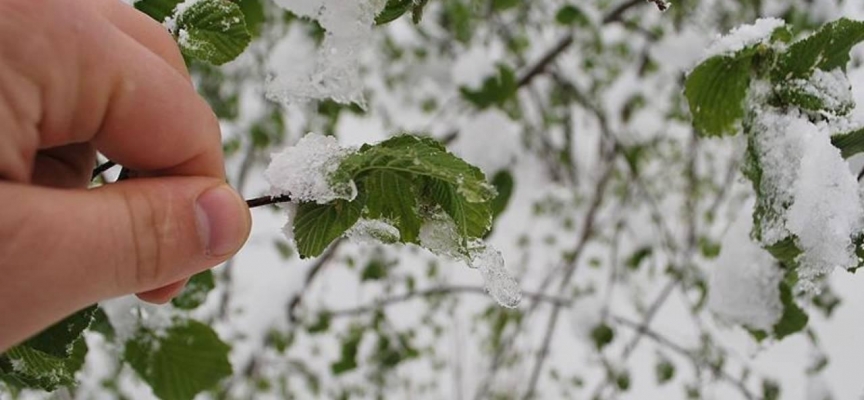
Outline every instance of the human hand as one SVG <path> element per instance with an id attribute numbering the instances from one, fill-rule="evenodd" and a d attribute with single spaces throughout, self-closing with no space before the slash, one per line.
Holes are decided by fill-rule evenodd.
<path id="1" fill-rule="evenodd" d="M 225 184 L 218 121 L 206 103 L 195 92 L 176 44 L 163 27 L 119 0 L 0 0 L 0 200 L 0 352 L 77 310 L 106 298 L 137 292 L 144 301 L 165 302 L 178 293 L 190 275 L 219 264 L 234 254 L 246 239 L 252 222 L 242 198 Z M 135 171 L 144 177 L 87 190 L 96 151 Z"/>

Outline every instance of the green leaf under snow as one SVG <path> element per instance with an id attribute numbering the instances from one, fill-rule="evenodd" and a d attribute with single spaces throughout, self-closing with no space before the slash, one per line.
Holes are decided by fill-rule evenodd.
<path id="1" fill-rule="evenodd" d="M 556 14 L 556 22 L 562 25 L 569 25 L 588 26 L 592 23 L 590 20 L 580 8 L 569 4 L 561 7 Z"/>
<path id="2" fill-rule="evenodd" d="M 198 393 L 216 386 L 219 381 L 231 375 L 232 368 L 228 358 L 230 347 L 222 341 L 210 327 L 199 322 L 187 319 L 174 325 L 161 334 L 151 331 L 142 330 L 126 344 L 124 358 L 145 382 L 149 384 L 156 396 L 163 400 L 192 400 Z"/>
<path id="3" fill-rule="evenodd" d="M 362 181 L 362 190 L 366 190 L 367 196 L 366 205 L 369 217 L 376 219 L 382 219 L 399 229 L 401 241 L 405 243 L 416 243 L 422 223 L 418 210 L 416 198 L 417 194 L 410 174 L 389 170 L 372 170 Z"/>
<path id="4" fill-rule="evenodd" d="M 834 146 L 841 150 L 841 153 L 844 158 L 848 158 L 864 151 L 864 128 L 850 132 L 831 136 L 831 141 Z"/>
<path id="5" fill-rule="evenodd" d="M 176 36 L 181 49 L 184 55 L 218 65 L 223 64 L 234 59 L 242 53 L 251 41 L 251 37 L 246 27 L 245 16 L 238 5 L 228 0 L 199 0 L 178 13 L 175 17 L 176 21 Z"/>
<path id="6" fill-rule="evenodd" d="M 4 379 L 13 382 L 23 388 L 33 388 L 51 391 L 61 386 L 67 386 L 75 383 L 74 375 L 81 367 L 88 348 L 82 334 L 90 325 L 98 306 L 94 305 L 69 316 L 19 345 L 10 349 L 0 357 L 0 375 L 4 375 Z"/>
<path id="7" fill-rule="evenodd" d="M 307 203 L 300 204 L 293 225 L 294 234 L 298 252 L 302 258 L 315 257 L 319 255 L 335 240 L 341 236 L 357 222 L 361 215 L 363 208 L 363 202 L 356 198 L 355 201 L 337 200 L 327 204 Z"/>
<path id="8" fill-rule="evenodd" d="M 518 87 L 516 76 L 512 69 L 500 64 L 496 75 L 486 78 L 480 88 L 476 89 L 465 87 L 460 88 L 461 95 L 480 109 L 485 109 L 494 106 L 503 106 L 511 99 L 515 97 Z"/>
<path id="9" fill-rule="evenodd" d="M 482 238 L 489 230 L 492 223 L 492 212 L 488 203 L 470 203 L 458 192 L 458 188 L 453 184 L 437 179 L 428 179 L 425 186 L 424 193 L 443 209 L 454 221 L 463 242 L 470 238 Z"/>
<path id="10" fill-rule="evenodd" d="M 206 270 L 191 277 L 191 278 L 180 295 L 170 301 L 175 307 L 186 310 L 191 310 L 196 308 L 203 304 L 206 299 L 208 294 L 215 286 L 214 278 L 211 270 Z"/>
<path id="11" fill-rule="evenodd" d="M 836 68 L 845 68 L 850 59 L 850 52 L 853 47 L 864 39 L 864 22 L 843 19 L 827 24 L 811 35 L 792 44 L 779 58 L 772 72 L 772 78 L 776 81 L 783 81 L 796 78 L 808 78 L 816 68 L 826 71 L 830 71 Z"/>
<path id="12" fill-rule="evenodd" d="M 62 358 L 68 358 L 72 352 L 73 345 L 82 335 L 83 331 L 89 327 L 93 318 L 93 314 L 97 310 L 97 306 L 94 305 L 71 315 L 24 342 L 23 345 L 55 357 Z"/>
<path id="13" fill-rule="evenodd" d="M 744 103 L 749 85 L 753 54 L 753 48 L 743 50 L 732 56 L 717 56 L 709 58 L 696 67 L 687 77 L 685 84 L 685 93 L 693 119 L 693 123 L 699 134 L 706 136 L 712 136 L 735 135 L 739 130 L 739 123 L 744 115 Z"/>

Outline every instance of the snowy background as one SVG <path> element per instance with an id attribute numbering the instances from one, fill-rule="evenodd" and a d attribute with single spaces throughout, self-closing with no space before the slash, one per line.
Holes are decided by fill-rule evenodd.
<path id="1" fill-rule="evenodd" d="M 192 66 L 197 85 L 221 117 L 231 183 L 249 198 L 271 193 L 264 173 L 271 157 L 310 132 L 334 136 L 340 146 L 355 147 L 406 132 L 429 135 L 445 142 L 450 150 L 493 176 L 507 170 L 515 181 L 513 194 L 487 240 L 503 253 L 508 270 L 520 281 L 524 298 L 517 310 L 504 309 L 484 293 L 478 271 L 413 246 L 375 245 L 340 240 L 319 258 L 302 261 L 282 234 L 288 216 L 279 208 L 255 209 L 253 235 L 237 257 L 216 269 L 217 286 L 193 316 L 212 325 L 230 345 L 234 376 L 206 398 L 557 399 L 561 398 L 706 399 L 769 398 L 775 385 L 781 399 L 856 399 L 864 397 L 864 344 L 864 276 L 837 270 L 821 283 L 822 296 L 802 296 L 798 303 L 811 316 L 807 330 L 780 340 L 756 341 L 728 315 L 757 328 L 777 315 L 779 306 L 763 294 L 777 288 L 772 261 L 748 239 L 754 190 L 741 174 L 743 138 L 704 139 L 696 137 L 682 93 L 683 76 L 709 53 L 736 45 L 716 41 L 719 34 L 762 17 L 778 17 L 804 31 L 841 17 L 864 19 L 864 2 L 849 0 L 679 0 L 664 14 L 649 2 L 618 0 L 586 1 L 430 0 L 418 25 L 407 15 L 387 25 L 372 27 L 375 14 L 385 5 L 379 0 L 279 0 L 263 3 L 266 16 L 260 34 L 241 58 L 221 68 Z M 152 398 L 151 390 L 117 362 L 119 348 L 95 332 L 86 336 L 90 350 L 79 388 L 55 394 L 60 398 Z M 132 313 L 156 320 L 173 311 L 125 298 L 103 304 L 120 336 Z M 464 94 L 505 78 L 502 69 L 515 74 L 517 95 L 496 104 L 481 105 Z M 331 368 L 352 331 L 362 330 L 356 368 L 337 374 Z M 407 341 L 414 354 L 389 364 L 375 357 L 381 337 Z M 855 49 L 848 72 L 855 102 L 864 103 L 864 46 Z M 611 329 L 612 342 L 598 349 L 599 326 Z M 853 157 L 848 168 L 857 175 L 863 161 Z M 44 393 L 24 393 L 24 398 L 44 398 Z M 851 118 L 861 120 L 860 107 Z"/>

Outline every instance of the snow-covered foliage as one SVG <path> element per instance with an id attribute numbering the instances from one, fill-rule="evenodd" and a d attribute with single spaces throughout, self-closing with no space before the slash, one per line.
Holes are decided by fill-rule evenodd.
<path id="1" fill-rule="evenodd" d="M 276 74 L 267 85 L 268 96 L 277 101 L 287 104 L 300 101 L 331 99 L 341 103 L 350 103 L 365 104 L 363 93 L 364 86 L 360 74 L 360 58 L 373 39 L 372 30 L 375 18 L 385 5 L 386 0 L 276 0 L 276 3 L 300 17 L 315 20 L 326 31 L 323 42 L 312 59 L 307 61 L 304 69 L 287 74 Z"/>
<path id="2" fill-rule="evenodd" d="M 309 133 L 298 141 L 296 145 L 287 147 L 280 152 L 272 156 L 272 160 L 265 172 L 265 176 L 271 186 L 271 195 L 287 195 L 297 202 L 316 202 L 320 204 L 324 204 L 336 199 L 343 199 L 352 200 L 356 195 L 357 189 L 353 182 L 341 185 L 332 183 L 330 177 L 338 168 L 342 160 L 349 154 L 350 150 L 341 147 L 336 138 L 313 133 Z"/>

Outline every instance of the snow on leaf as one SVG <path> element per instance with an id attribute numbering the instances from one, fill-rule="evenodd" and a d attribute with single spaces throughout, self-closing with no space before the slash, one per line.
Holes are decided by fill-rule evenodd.
<path id="1" fill-rule="evenodd" d="M 333 185 L 329 176 L 336 171 L 344 158 L 349 154 L 348 150 L 341 148 L 334 137 L 324 136 L 314 133 L 309 133 L 301 139 L 295 146 L 287 147 L 281 152 L 272 156 L 272 160 L 265 172 L 265 177 L 271 185 L 271 194 L 276 195 L 289 195 L 294 202 L 315 202 L 322 204 L 338 199 L 352 200 L 356 195 L 356 187 L 352 180 Z"/>
<path id="2" fill-rule="evenodd" d="M 762 18 L 755 21 L 754 24 L 740 26 L 732 30 L 726 35 L 720 36 L 711 44 L 705 53 L 710 57 L 721 55 L 732 55 L 746 48 L 763 43 L 768 42 L 773 34 L 776 30 L 785 26 L 785 21 L 775 18 Z"/>
<path id="3" fill-rule="evenodd" d="M 270 99 L 284 104 L 329 98 L 340 103 L 355 103 L 361 106 L 365 104 L 362 92 L 364 86 L 360 76 L 360 56 L 372 41 L 372 29 L 375 23 L 375 18 L 385 6 L 385 2 L 381 0 L 277 0 L 276 3 L 299 16 L 316 20 L 326 32 L 323 43 L 314 55 L 313 67 L 309 70 L 289 72 L 276 72 L 268 83 L 267 94 Z"/>
<path id="4" fill-rule="evenodd" d="M 784 308 L 780 298 L 779 285 L 783 278 L 783 271 L 771 255 L 751 240 L 749 236 L 752 220 L 749 213 L 742 213 L 723 239 L 720 254 L 711 269 L 708 304 L 710 309 L 719 317 L 729 322 L 741 324 L 756 330 L 771 331 L 772 327 L 781 317 Z"/>

